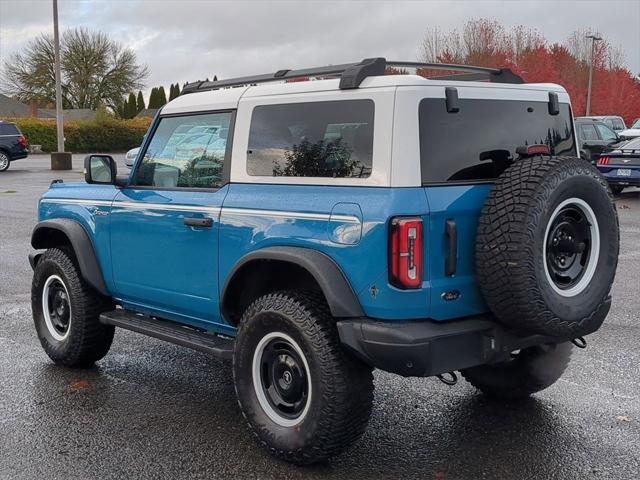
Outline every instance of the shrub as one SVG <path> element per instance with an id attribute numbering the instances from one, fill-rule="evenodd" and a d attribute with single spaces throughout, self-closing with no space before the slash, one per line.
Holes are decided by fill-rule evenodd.
<path id="1" fill-rule="evenodd" d="M 79 153 L 86 152 L 90 153 L 97 152 L 123 152 L 141 145 L 144 136 L 151 122 L 151 118 L 139 118 L 128 120 L 122 120 L 99 116 L 96 120 L 86 121 L 64 121 L 65 150 Z M 44 152 L 56 151 L 57 143 L 56 124 L 55 120 L 47 120 L 29 118 L 14 120 L 27 139 L 28 143 L 41 145 Z"/>

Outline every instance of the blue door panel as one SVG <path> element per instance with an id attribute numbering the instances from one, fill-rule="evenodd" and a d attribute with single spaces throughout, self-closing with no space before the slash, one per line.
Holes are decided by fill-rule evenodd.
<path id="1" fill-rule="evenodd" d="M 225 187 L 217 191 L 155 190 L 126 188 L 117 195 L 113 204 L 111 218 L 112 240 L 111 244 L 115 289 L 116 296 L 125 302 L 161 312 L 168 313 L 215 323 L 219 318 L 217 274 L 218 262 L 218 220 L 220 208 L 229 187 Z M 191 227 L 184 224 L 183 220 L 188 217 L 213 219 L 212 228 Z"/>

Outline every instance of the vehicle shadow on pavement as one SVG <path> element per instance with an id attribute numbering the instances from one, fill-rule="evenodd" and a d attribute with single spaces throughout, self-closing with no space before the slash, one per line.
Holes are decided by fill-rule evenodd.
<path id="1" fill-rule="evenodd" d="M 424 418 L 420 413 L 414 418 L 415 409 L 401 416 L 405 425 L 399 422 L 392 425 L 382 415 L 376 414 L 364 439 L 349 453 L 337 459 L 334 473 L 339 476 L 341 470 L 355 468 L 365 478 L 432 478 L 440 480 L 465 478 L 557 478 L 561 471 L 575 469 L 576 451 L 584 441 L 574 429 L 563 424 L 554 412 L 553 405 L 545 399 L 532 398 L 521 402 L 504 402 L 490 400 L 480 395 L 471 393 L 467 398 L 458 396 L 445 402 L 450 405 L 440 406 L 439 415 Z M 437 406 L 430 405 L 419 408 L 437 412 Z M 569 477 L 591 473 L 574 471 Z M 394 409 L 401 410 L 409 406 L 394 405 Z"/>

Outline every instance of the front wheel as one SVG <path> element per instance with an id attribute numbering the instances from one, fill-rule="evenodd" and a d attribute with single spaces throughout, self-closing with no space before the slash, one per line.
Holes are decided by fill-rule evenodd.
<path id="1" fill-rule="evenodd" d="M 466 369 L 461 372 L 464 378 L 475 387 L 488 396 L 501 399 L 520 399 L 542 390 L 552 385 L 562 376 L 569 362 L 573 345 L 569 343 L 542 345 L 527 348 L 512 354 L 510 359 L 496 364 L 483 365 Z"/>
<path id="2" fill-rule="evenodd" d="M 114 327 L 99 323 L 99 313 L 113 309 L 112 302 L 95 291 L 83 280 L 72 251 L 66 248 L 52 248 L 45 252 L 35 268 L 32 286 L 32 312 L 37 334 L 43 348 L 47 354 L 55 363 L 71 367 L 86 366 L 104 357 L 110 348 L 114 334 Z"/>
<path id="3" fill-rule="evenodd" d="M 241 320 L 235 342 L 233 361 L 233 370 L 236 392 L 241 410 L 260 442 L 275 456 L 297 464 L 308 464 L 324 460 L 338 454 L 358 439 L 365 430 L 371 412 L 373 396 L 373 381 L 371 368 L 350 356 L 342 349 L 333 320 L 323 298 L 314 292 L 277 292 L 260 297 L 249 306 Z"/>

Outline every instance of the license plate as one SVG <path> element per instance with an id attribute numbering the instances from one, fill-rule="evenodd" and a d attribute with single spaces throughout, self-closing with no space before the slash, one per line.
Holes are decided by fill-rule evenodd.
<path id="1" fill-rule="evenodd" d="M 618 169 L 617 172 L 617 176 L 623 176 L 627 177 L 631 176 L 631 169 Z"/>

